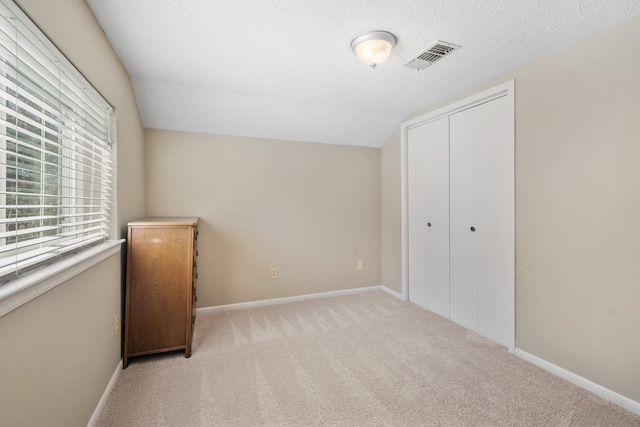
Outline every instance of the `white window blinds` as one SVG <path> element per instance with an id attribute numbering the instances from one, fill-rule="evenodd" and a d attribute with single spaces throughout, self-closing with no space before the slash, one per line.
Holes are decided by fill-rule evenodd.
<path id="1" fill-rule="evenodd" d="M 109 212 L 112 195 L 112 151 L 110 135 L 112 108 L 15 4 L 9 0 L 0 0 L 0 282 L 5 282 L 26 271 L 105 239 L 109 232 Z"/>

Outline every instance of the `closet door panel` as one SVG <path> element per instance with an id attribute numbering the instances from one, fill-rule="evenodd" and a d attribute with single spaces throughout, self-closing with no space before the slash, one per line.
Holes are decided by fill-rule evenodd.
<path id="1" fill-rule="evenodd" d="M 449 319 L 449 174 L 448 170 L 449 154 L 448 116 L 409 130 L 408 135 L 408 215 L 409 234 L 408 238 L 409 248 L 409 299 L 413 302 Z"/>
<path id="2" fill-rule="evenodd" d="M 451 320 L 475 331 L 478 331 L 478 246 L 477 241 L 484 232 L 477 222 L 478 199 L 477 160 L 478 151 L 477 132 L 477 108 L 471 108 L 450 116 L 450 276 Z"/>
<path id="3" fill-rule="evenodd" d="M 478 281 L 479 333 L 503 345 L 513 346 L 515 333 L 514 248 L 514 126 L 507 98 L 503 97 L 477 107 L 478 161 L 478 231 L 482 233 L 478 241 Z"/>

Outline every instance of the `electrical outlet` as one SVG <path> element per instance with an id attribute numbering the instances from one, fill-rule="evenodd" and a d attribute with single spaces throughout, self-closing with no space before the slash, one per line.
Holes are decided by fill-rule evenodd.
<path id="1" fill-rule="evenodd" d="M 362 260 L 357 260 L 357 269 L 358 271 L 362 271 L 364 268 L 364 261 Z"/>
<path id="2" fill-rule="evenodd" d="M 277 279 L 278 277 L 278 273 L 277 268 L 273 267 L 271 269 L 271 279 Z"/>
<path id="3" fill-rule="evenodd" d="M 121 315 L 117 314 L 114 319 L 114 335 L 118 335 L 120 328 L 120 324 L 121 324 L 120 320 L 120 316 Z"/>

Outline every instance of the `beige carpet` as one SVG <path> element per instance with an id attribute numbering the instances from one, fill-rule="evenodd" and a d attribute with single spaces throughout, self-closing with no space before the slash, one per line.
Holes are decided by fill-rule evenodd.
<path id="1" fill-rule="evenodd" d="M 640 426 L 640 417 L 548 373 L 509 353 L 503 348 L 436 315 L 379 291 L 200 316 L 196 322 L 193 356 L 185 360 L 182 352 L 134 359 L 123 372 L 99 421 L 98 426 L 320 426 L 417 426 L 421 425 L 490 426 Z"/>

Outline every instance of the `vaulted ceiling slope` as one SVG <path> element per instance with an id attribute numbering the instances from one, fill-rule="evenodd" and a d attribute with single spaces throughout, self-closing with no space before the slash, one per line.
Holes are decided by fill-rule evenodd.
<path id="1" fill-rule="evenodd" d="M 478 0 L 401 0 L 395 1 L 365 0 L 86 0 L 131 76 L 144 127 L 197 132 L 362 146 L 381 147 L 395 131 L 403 118 L 501 75 L 575 44 L 579 41 L 640 15 L 640 0 Z M 360 63 L 350 50 L 350 41 L 362 33 L 378 29 L 393 32 L 398 41 L 388 60 L 373 70 Z M 439 39 L 463 47 L 425 70 L 417 71 L 402 65 Z"/>

